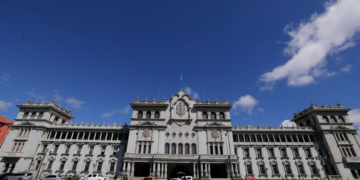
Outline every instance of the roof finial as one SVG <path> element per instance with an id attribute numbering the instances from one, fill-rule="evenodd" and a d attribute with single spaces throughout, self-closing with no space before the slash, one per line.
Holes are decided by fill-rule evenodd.
<path id="1" fill-rule="evenodd" d="M 53 99 L 52 102 L 53 104 L 55 101 L 55 99 Z"/>
<path id="2" fill-rule="evenodd" d="M 337 105 L 340 106 L 341 105 L 337 100 Z"/>
<path id="3" fill-rule="evenodd" d="M 311 106 L 313 106 L 314 105 L 312 101 L 311 102 Z"/>
<path id="4" fill-rule="evenodd" d="M 29 98 L 27 102 L 31 102 L 31 98 L 30 100 Z"/>

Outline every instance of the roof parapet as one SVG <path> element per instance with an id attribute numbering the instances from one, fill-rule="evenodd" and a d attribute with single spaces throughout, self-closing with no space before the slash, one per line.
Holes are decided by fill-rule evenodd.
<path id="1" fill-rule="evenodd" d="M 32 103 L 30 99 L 28 101 L 23 103 L 24 106 L 51 106 L 64 113 L 69 115 L 70 117 L 72 113 L 71 108 L 70 110 L 66 110 L 66 108 L 62 108 L 61 105 L 57 105 L 55 104 L 55 100 L 51 100 L 53 101 L 49 103 L 45 103 L 43 100 L 41 103 L 36 102 L 38 101 L 33 102 Z"/>
<path id="2" fill-rule="evenodd" d="M 311 106 L 310 107 L 306 109 L 305 107 L 303 111 L 300 111 L 299 109 L 299 113 L 296 113 L 294 110 L 294 119 L 303 115 L 312 110 L 329 109 L 329 110 L 334 109 L 344 109 L 344 108 L 338 101 L 336 106 L 332 106 L 330 102 L 328 107 L 327 105 L 326 107 L 323 103 L 321 106 L 316 105 L 311 102 Z"/>

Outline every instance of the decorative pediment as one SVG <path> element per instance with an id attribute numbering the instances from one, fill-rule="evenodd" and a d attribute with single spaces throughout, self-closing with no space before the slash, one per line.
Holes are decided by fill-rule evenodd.
<path id="1" fill-rule="evenodd" d="M 36 125 L 28 121 L 24 121 L 26 122 L 23 122 L 17 125 L 18 126 L 34 126 Z"/>
<path id="2" fill-rule="evenodd" d="M 209 127 L 217 127 L 226 126 L 220 122 L 211 122 L 213 123 L 208 123 L 204 126 Z"/>
<path id="3" fill-rule="evenodd" d="M 153 122 L 149 121 L 142 121 L 144 122 L 140 122 L 136 125 L 141 126 L 155 126 L 157 125 Z"/>

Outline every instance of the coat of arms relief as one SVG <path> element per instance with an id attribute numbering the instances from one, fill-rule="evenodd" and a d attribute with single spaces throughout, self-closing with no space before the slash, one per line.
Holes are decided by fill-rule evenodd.
<path id="1" fill-rule="evenodd" d="M 143 137 L 146 138 L 150 137 L 150 131 L 148 130 L 144 130 L 142 134 Z"/>
<path id="2" fill-rule="evenodd" d="M 220 138 L 219 137 L 219 132 L 215 130 L 214 129 L 211 133 L 211 137 L 214 139 Z"/>
<path id="3" fill-rule="evenodd" d="M 176 107 L 176 114 L 180 116 L 181 118 L 184 114 L 185 116 L 186 109 L 186 105 L 185 107 L 184 103 L 180 102 Z"/>

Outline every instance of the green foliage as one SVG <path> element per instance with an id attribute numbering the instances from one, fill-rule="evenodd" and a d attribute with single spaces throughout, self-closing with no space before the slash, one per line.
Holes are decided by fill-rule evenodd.
<path id="1" fill-rule="evenodd" d="M 72 179 L 70 180 L 78 180 L 79 179 L 79 175 L 77 174 L 76 174 L 70 178 Z"/>

